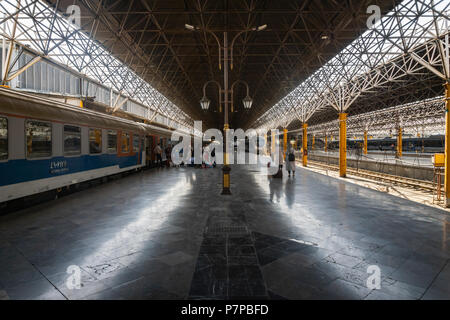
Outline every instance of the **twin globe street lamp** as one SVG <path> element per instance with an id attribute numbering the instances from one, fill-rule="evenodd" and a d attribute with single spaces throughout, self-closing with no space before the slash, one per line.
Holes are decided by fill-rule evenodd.
<path id="1" fill-rule="evenodd" d="M 189 24 L 185 24 L 185 28 L 192 31 L 203 31 L 212 35 L 215 39 L 219 47 L 219 70 L 222 70 L 222 63 L 223 61 L 224 81 L 224 86 L 223 91 L 221 85 L 217 81 L 213 80 L 206 82 L 203 87 L 203 96 L 200 102 L 201 108 L 205 111 L 209 110 L 210 101 L 206 96 L 206 86 L 211 83 L 215 83 L 219 89 L 219 103 L 220 109 L 222 102 L 222 93 L 224 96 L 224 132 L 225 140 L 224 165 L 222 169 L 223 173 L 223 184 L 222 195 L 231 195 L 230 184 L 230 174 L 231 170 L 228 159 L 227 136 L 227 132 L 229 129 L 229 116 L 228 112 L 230 93 L 231 95 L 231 112 L 234 112 L 233 100 L 233 89 L 235 84 L 240 83 L 245 84 L 247 91 L 247 95 L 242 101 L 244 108 L 247 110 L 251 109 L 253 102 L 252 98 L 249 95 L 249 89 L 248 85 L 245 81 L 239 80 L 233 83 L 230 91 L 229 84 L 229 62 L 231 70 L 233 70 L 233 49 L 235 41 L 241 34 L 248 32 L 255 31 L 257 32 L 265 30 L 268 26 L 266 24 L 261 26 L 241 31 L 232 40 L 229 53 L 228 32 L 223 32 L 223 47 L 221 44 L 216 34 L 209 30 L 194 26 Z M 222 57 L 222 49 L 223 51 L 223 60 Z"/>
<path id="2" fill-rule="evenodd" d="M 202 110 L 207 111 L 209 108 L 211 100 L 206 97 L 206 87 L 211 83 L 215 83 L 219 90 L 219 102 L 220 112 L 222 112 L 221 105 L 222 107 L 222 94 L 226 94 L 219 82 L 212 80 L 205 83 L 203 87 L 203 96 L 200 103 Z M 246 97 L 242 101 L 245 110 L 250 110 L 253 104 L 253 100 L 249 94 L 249 86 L 245 81 L 241 80 L 237 80 L 232 84 L 231 89 L 231 113 L 235 112 L 234 111 L 234 87 L 236 84 L 241 83 L 245 85 L 247 92 Z"/>

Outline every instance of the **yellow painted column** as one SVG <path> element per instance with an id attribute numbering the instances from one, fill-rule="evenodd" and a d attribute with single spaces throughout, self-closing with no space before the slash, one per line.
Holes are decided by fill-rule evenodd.
<path id="1" fill-rule="evenodd" d="M 324 151 L 327 152 L 327 150 L 328 138 L 326 134 L 325 136 L 325 140 Z"/>
<path id="2" fill-rule="evenodd" d="M 446 120 L 445 139 L 445 168 L 444 175 L 445 201 L 445 205 L 448 209 L 450 206 L 450 126 L 450 82 L 447 82 L 445 86 L 446 90 L 445 103 L 446 107 L 445 116 Z"/>
<path id="3" fill-rule="evenodd" d="M 307 162 L 308 148 L 307 131 L 308 126 L 305 122 L 303 125 L 303 154 L 302 163 L 304 167 L 307 167 Z"/>
<path id="4" fill-rule="evenodd" d="M 364 132 L 364 146 L 363 151 L 364 155 L 367 155 L 368 153 L 368 133 L 366 129 Z"/>
<path id="5" fill-rule="evenodd" d="M 403 132 L 401 127 L 398 128 L 397 145 L 397 155 L 398 157 L 402 157 L 402 136 Z"/>
<path id="6" fill-rule="evenodd" d="M 284 159 L 286 156 L 287 149 L 288 137 L 288 129 L 284 129 L 283 144 L 284 144 L 283 148 L 284 146 Z"/>
<path id="7" fill-rule="evenodd" d="M 224 157 L 224 165 L 228 165 L 229 163 L 228 164 L 229 159 L 229 155 L 226 149 L 223 155 Z M 224 135 L 226 136 L 229 129 L 229 125 L 225 125 L 224 128 Z"/>
<path id="8" fill-rule="evenodd" d="M 340 113 L 339 116 L 339 122 L 340 128 L 339 132 L 340 136 L 339 145 L 340 152 L 339 159 L 339 171 L 340 177 L 346 177 L 347 161 L 346 156 L 347 158 L 347 130 L 346 126 L 347 114 L 345 113 Z"/>
<path id="9" fill-rule="evenodd" d="M 314 152 L 315 146 L 315 135 L 313 135 L 312 142 L 312 149 Z"/>

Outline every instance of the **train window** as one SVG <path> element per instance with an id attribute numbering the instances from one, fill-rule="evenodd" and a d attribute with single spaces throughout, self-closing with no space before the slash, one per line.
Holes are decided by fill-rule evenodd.
<path id="1" fill-rule="evenodd" d="M 6 118 L 0 118 L 0 160 L 4 160 L 8 158 L 8 122 Z"/>
<path id="2" fill-rule="evenodd" d="M 108 130 L 108 135 L 107 139 L 108 143 L 108 152 L 111 153 L 116 153 L 117 151 L 117 131 L 112 130 Z"/>
<path id="3" fill-rule="evenodd" d="M 76 155 L 81 153 L 81 128 L 76 126 L 66 125 L 64 127 L 64 155 Z"/>
<path id="4" fill-rule="evenodd" d="M 139 135 L 135 134 L 133 136 L 133 152 L 139 152 L 140 148 L 140 139 Z"/>
<path id="5" fill-rule="evenodd" d="M 97 154 L 102 152 L 102 133 L 101 129 L 94 129 L 90 128 L 89 131 L 89 152 L 92 154 Z"/>
<path id="6" fill-rule="evenodd" d="M 122 135 L 122 142 L 121 147 L 122 153 L 124 153 L 126 154 L 130 152 L 130 134 L 128 133 L 123 132 Z"/>
<path id="7" fill-rule="evenodd" d="M 30 158 L 51 157 L 52 153 L 52 125 L 49 123 L 37 121 L 30 120 L 26 122 L 27 156 Z"/>

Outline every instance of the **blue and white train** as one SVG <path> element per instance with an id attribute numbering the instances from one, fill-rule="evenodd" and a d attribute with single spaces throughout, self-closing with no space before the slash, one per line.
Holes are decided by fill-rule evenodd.
<path id="1" fill-rule="evenodd" d="M 75 107 L 44 98 L 3 88 L 0 88 L 0 203 L 52 190 L 57 190 L 64 187 L 132 170 L 140 169 L 148 164 L 146 146 L 150 140 L 154 141 L 154 136 L 163 137 L 170 137 L 171 131 L 163 128 L 135 122 L 86 109 Z"/>

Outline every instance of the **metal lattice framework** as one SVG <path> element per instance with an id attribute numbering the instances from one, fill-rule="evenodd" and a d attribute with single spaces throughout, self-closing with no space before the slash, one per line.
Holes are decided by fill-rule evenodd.
<path id="1" fill-rule="evenodd" d="M 262 114 L 361 34 L 366 29 L 367 9 L 368 5 L 378 5 L 383 13 L 387 12 L 402 0 L 348 0 L 344 1 L 314 0 L 228 0 L 224 1 L 210 0 L 45 0 L 64 13 L 68 5 L 78 5 L 81 9 L 81 25 L 86 32 L 90 33 L 121 61 L 128 65 L 160 92 L 168 97 L 193 118 L 204 121 L 206 127 L 221 127 L 222 117 L 214 113 L 218 108 L 219 101 L 216 88 L 207 88 L 207 95 L 211 100 L 211 110 L 203 114 L 199 105 L 204 83 L 211 80 L 220 81 L 223 76 L 218 67 L 219 52 L 216 40 L 209 32 L 193 32 L 184 28 L 186 23 L 214 33 L 222 40 L 223 32 L 227 31 L 230 39 L 239 34 L 234 44 L 234 67 L 230 75 L 230 83 L 241 80 L 249 84 L 251 96 L 254 100 L 252 111 L 244 115 L 240 111 L 230 116 L 231 126 L 247 128 Z M 246 96 L 245 88 L 239 85 L 234 96 L 235 106 Z M 264 32 L 240 32 L 264 24 L 269 25 Z"/>
<path id="2" fill-rule="evenodd" d="M 137 73 L 115 57 L 95 39 L 95 28 L 88 34 L 77 25 L 70 22 L 54 8 L 40 0 L 1 0 L 0 5 L 0 32 L 9 47 L 4 55 L 2 80 L 4 84 L 43 58 L 49 58 L 116 90 L 122 95 L 141 103 L 156 112 L 148 112 L 149 121 L 158 112 L 188 128 L 192 128 L 193 120 L 183 111 L 171 101 L 154 88 Z M 27 47 L 36 52 L 36 57 L 23 66 L 19 68 L 18 59 L 14 59 L 11 54 L 18 45 Z M 6 50 L 4 41 L 4 54 Z"/>
<path id="3" fill-rule="evenodd" d="M 347 112 L 350 106 L 363 99 L 370 100 L 370 96 L 382 90 L 395 95 L 395 90 L 400 85 L 404 87 L 422 82 L 424 77 L 445 80 L 450 78 L 449 44 L 450 2 L 446 0 L 405 0 L 392 11 L 386 15 L 372 28 L 367 31 L 321 68 L 256 121 L 255 126 L 264 129 L 286 127 L 296 119 L 305 124 L 316 113 L 330 107 L 341 113 Z"/>
<path id="4" fill-rule="evenodd" d="M 445 106 L 443 96 L 438 98 L 430 99 L 404 105 L 388 108 L 381 110 L 353 116 L 350 116 L 347 120 L 347 131 L 349 135 L 361 136 L 366 131 L 371 135 L 394 135 L 400 126 L 404 133 L 425 135 L 442 135 L 445 130 Z M 339 120 L 316 125 L 310 127 L 309 132 L 317 137 L 332 136 L 338 136 L 339 130 Z"/>

